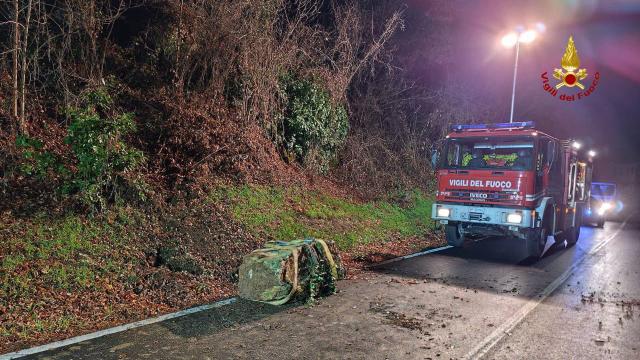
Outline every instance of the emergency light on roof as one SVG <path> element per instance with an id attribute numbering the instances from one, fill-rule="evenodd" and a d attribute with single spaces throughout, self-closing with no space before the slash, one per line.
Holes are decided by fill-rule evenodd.
<path id="1" fill-rule="evenodd" d="M 451 126 L 451 130 L 456 132 L 467 131 L 479 130 L 502 129 L 521 129 L 534 128 L 535 124 L 532 120 L 527 122 L 500 123 L 492 124 L 459 124 Z"/>

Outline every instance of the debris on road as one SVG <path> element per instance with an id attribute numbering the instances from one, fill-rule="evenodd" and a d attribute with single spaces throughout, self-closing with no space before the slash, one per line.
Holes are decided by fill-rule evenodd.
<path id="1" fill-rule="evenodd" d="M 389 324 L 408 329 L 422 331 L 422 326 L 421 321 L 413 317 L 409 317 L 404 314 L 392 311 L 386 311 L 385 318 Z"/>

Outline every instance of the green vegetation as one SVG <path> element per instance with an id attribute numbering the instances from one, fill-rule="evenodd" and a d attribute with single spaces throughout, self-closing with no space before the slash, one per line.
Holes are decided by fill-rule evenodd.
<path id="1" fill-rule="evenodd" d="M 21 136 L 17 137 L 16 144 L 21 151 L 23 161 L 20 167 L 23 173 L 45 179 L 50 173 L 53 179 L 59 176 L 64 180 L 60 189 L 63 194 L 76 194 L 82 203 L 95 210 L 104 210 L 109 202 L 117 202 L 124 192 L 131 189 L 137 197 L 144 197 L 143 184 L 130 174 L 140 166 L 144 160 L 144 153 L 127 145 L 124 141 L 125 136 L 135 131 L 135 124 L 131 113 L 118 114 L 112 110 L 113 102 L 106 90 L 96 90 L 86 94 L 83 98 L 83 106 L 67 111 L 71 120 L 64 143 L 70 145 L 72 161 L 65 165 L 60 158 L 43 149 L 43 144 L 40 140 Z"/>
<path id="2" fill-rule="evenodd" d="M 16 139 L 16 146 L 21 152 L 23 162 L 19 166 L 20 171 L 26 175 L 35 176 L 40 179 L 45 179 L 48 174 L 49 169 L 54 169 L 62 173 L 65 169 L 61 165 L 56 157 L 51 153 L 43 150 L 44 144 L 40 140 L 27 137 L 19 134 Z"/>
<path id="3" fill-rule="evenodd" d="M 288 156 L 296 159 L 305 165 L 313 167 L 322 172 L 326 172 L 331 164 L 335 160 L 337 152 L 345 141 L 349 126 L 349 121 L 347 113 L 344 107 L 333 103 L 328 93 L 311 80 L 300 79 L 288 76 L 281 80 L 282 86 L 282 95 L 285 100 L 286 106 L 282 121 L 283 125 L 282 139 L 276 139 L 284 148 Z"/>
<path id="4" fill-rule="evenodd" d="M 77 163 L 77 170 L 67 186 L 66 191 L 79 192 L 81 200 L 86 204 L 103 210 L 106 206 L 107 201 L 117 201 L 119 196 L 131 186 L 136 184 L 130 182 L 125 173 L 134 171 L 144 160 L 143 153 L 128 146 L 123 140 L 124 136 L 136 130 L 132 113 L 117 114 L 112 111 L 112 99 L 103 89 L 89 93 L 85 98 L 85 107 L 70 110 L 69 114 L 72 120 L 68 130 L 66 141 L 71 147 Z"/>
<path id="5" fill-rule="evenodd" d="M 0 229 L 3 233 L 15 235 L 6 237 L 0 248 L 0 254 L 4 254 L 0 263 L 0 305 L 6 306 L 13 301 L 34 295 L 40 285 L 44 284 L 53 288 L 66 291 L 92 289 L 103 275 L 118 276 L 126 273 L 126 257 L 122 252 L 131 236 L 125 231 L 127 218 L 123 216 L 116 216 L 110 220 L 106 218 L 102 221 L 85 221 L 79 216 L 70 216 L 54 221 L 44 216 L 40 216 L 28 223 L 20 221 L 9 224 L 0 223 Z M 113 256 L 114 252 L 120 256 Z"/>
<path id="6" fill-rule="evenodd" d="M 423 235 L 430 230 L 432 223 L 430 216 L 432 200 L 419 191 L 413 191 L 405 194 L 407 205 L 402 207 L 386 201 L 362 203 L 298 188 L 291 188 L 252 186 L 219 188 L 210 198 L 211 201 L 226 201 L 231 204 L 233 216 L 255 232 L 264 234 L 274 239 L 285 240 L 308 237 L 315 237 L 334 240 L 342 250 L 347 250 L 361 244 Z"/>

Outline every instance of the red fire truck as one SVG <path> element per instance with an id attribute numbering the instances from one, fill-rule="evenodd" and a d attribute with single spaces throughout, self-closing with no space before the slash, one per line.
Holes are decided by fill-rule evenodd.
<path id="1" fill-rule="evenodd" d="M 582 213 L 588 202 L 592 171 L 592 161 L 588 158 L 583 158 L 571 141 L 563 141 L 535 129 L 532 121 L 483 125 L 477 124 L 452 126 L 452 131 L 446 138 L 441 151 L 435 151 L 432 160 L 437 172 L 438 191 L 432 210 L 432 218 L 444 225 L 448 244 L 460 247 L 466 238 L 480 236 L 508 236 L 521 242 L 531 257 L 539 258 L 543 253 L 548 236 L 554 236 L 556 242 L 566 240 L 569 246 L 575 245 L 579 237 Z"/>

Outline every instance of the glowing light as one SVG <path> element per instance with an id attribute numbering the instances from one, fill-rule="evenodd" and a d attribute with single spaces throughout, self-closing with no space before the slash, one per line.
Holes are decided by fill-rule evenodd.
<path id="1" fill-rule="evenodd" d="M 572 144 L 572 147 L 577 150 L 579 150 L 581 148 L 582 144 L 576 141 L 575 140 Z"/>
<path id="2" fill-rule="evenodd" d="M 525 43 L 527 44 L 532 42 L 536 39 L 537 35 L 536 31 L 532 30 L 528 30 L 520 34 L 519 39 L 519 40 L 521 43 Z"/>
<path id="3" fill-rule="evenodd" d="M 541 22 L 537 22 L 535 25 L 536 30 L 540 33 L 544 33 L 546 30 L 546 26 L 545 24 Z"/>
<path id="4" fill-rule="evenodd" d="M 598 214 L 602 216 L 603 215 L 608 211 L 613 208 L 613 204 L 609 203 L 606 202 L 602 204 L 598 210 Z"/>
<path id="5" fill-rule="evenodd" d="M 588 156 L 591 157 L 595 157 L 597 155 L 596 151 L 592 150 L 591 149 L 588 153 Z"/>
<path id="6" fill-rule="evenodd" d="M 507 215 L 507 222 L 510 223 L 518 224 L 522 222 L 522 214 L 518 213 L 511 213 Z"/>
<path id="7" fill-rule="evenodd" d="M 502 45 L 507 48 L 511 48 L 511 47 L 515 46 L 518 41 L 518 34 L 514 32 L 512 32 L 502 37 L 501 42 Z"/>
<path id="8" fill-rule="evenodd" d="M 448 218 L 450 215 L 450 209 L 441 207 L 440 206 L 437 210 L 437 216 L 440 217 Z"/>

